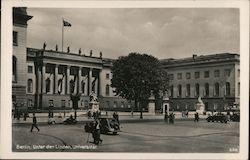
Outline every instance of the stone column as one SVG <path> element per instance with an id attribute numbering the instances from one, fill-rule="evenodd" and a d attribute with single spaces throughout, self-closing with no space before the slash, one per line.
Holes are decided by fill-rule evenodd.
<path id="1" fill-rule="evenodd" d="M 45 74 L 46 64 L 43 64 L 42 67 L 42 93 L 46 93 L 46 79 Z"/>
<path id="2" fill-rule="evenodd" d="M 41 67 L 37 67 L 37 78 L 38 76 L 37 81 L 37 85 L 38 83 L 37 88 L 37 94 L 43 93 L 42 92 L 42 88 L 41 90 L 42 84 L 42 80 L 41 71 Z"/>
<path id="3" fill-rule="evenodd" d="M 92 92 L 92 68 L 90 68 L 89 71 L 88 86 L 88 94 L 89 96 Z"/>
<path id="4" fill-rule="evenodd" d="M 101 96 L 102 94 L 102 85 L 101 81 L 102 83 L 101 78 L 101 70 L 99 71 L 98 82 L 98 96 Z"/>
<path id="5" fill-rule="evenodd" d="M 54 94 L 57 94 L 58 92 L 58 66 L 56 63 L 55 67 L 54 80 Z"/>
<path id="6" fill-rule="evenodd" d="M 67 66 L 66 80 L 66 94 L 70 94 L 70 66 Z"/>
<path id="7" fill-rule="evenodd" d="M 82 69 L 83 68 L 79 67 L 78 74 L 78 82 L 77 93 L 82 93 L 81 88 L 81 77 L 82 71 L 81 73 Z"/>

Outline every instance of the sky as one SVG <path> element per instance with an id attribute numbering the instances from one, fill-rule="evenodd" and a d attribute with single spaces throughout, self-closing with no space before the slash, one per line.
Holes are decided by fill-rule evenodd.
<path id="1" fill-rule="evenodd" d="M 77 54 L 80 47 L 82 51 L 82 54 L 89 55 L 90 50 L 93 50 L 93 56 L 99 56 L 100 50 L 104 58 L 110 58 L 115 59 L 121 56 L 125 56 L 132 52 L 144 53 L 152 55 L 159 59 L 174 58 L 181 58 L 190 57 L 194 54 L 200 55 L 204 55 L 220 53 L 239 53 L 239 37 L 240 33 L 239 24 L 239 10 L 231 8 L 198 8 L 194 9 L 190 8 L 108 8 L 84 8 L 80 9 L 73 8 L 69 9 L 37 8 L 27 8 L 28 14 L 34 17 L 28 22 L 27 43 L 27 47 L 38 48 L 42 48 L 44 41 L 47 45 L 46 49 L 54 49 L 57 43 L 60 51 L 62 44 L 62 18 L 73 25 L 70 27 L 64 27 L 64 52 L 69 45 L 70 51 Z"/>

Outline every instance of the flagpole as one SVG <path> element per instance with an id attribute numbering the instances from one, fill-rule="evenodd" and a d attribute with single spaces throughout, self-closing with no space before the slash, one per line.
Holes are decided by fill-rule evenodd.
<path id="1" fill-rule="evenodd" d="M 63 53 L 63 48 L 64 36 L 64 23 L 62 21 L 62 51 Z M 62 18 L 62 20 L 63 20 L 63 19 Z"/>

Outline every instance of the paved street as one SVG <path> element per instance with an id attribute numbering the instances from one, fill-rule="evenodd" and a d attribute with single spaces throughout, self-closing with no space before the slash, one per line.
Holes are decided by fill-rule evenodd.
<path id="1" fill-rule="evenodd" d="M 85 152 L 155 152 L 174 153 L 179 152 L 202 153 L 213 152 L 211 153 L 230 152 L 237 152 L 239 143 L 239 123 L 235 122 L 230 122 L 226 124 L 222 123 L 210 123 L 203 121 L 196 123 L 192 121 L 178 121 L 178 119 L 174 125 L 168 124 L 162 121 L 156 122 L 147 122 L 125 123 L 121 123 L 121 132 L 117 135 L 101 135 L 103 142 L 101 145 L 97 146 L 86 140 L 93 141 L 92 136 L 84 132 L 83 125 L 80 124 L 76 125 L 43 125 L 39 126 L 41 132 L 34 131 L 30 132 L 30 125 L 13 125 L 13 151 L 21 152 L 24 151 L 35 151 L 50 152 L 54 151 Z"/>

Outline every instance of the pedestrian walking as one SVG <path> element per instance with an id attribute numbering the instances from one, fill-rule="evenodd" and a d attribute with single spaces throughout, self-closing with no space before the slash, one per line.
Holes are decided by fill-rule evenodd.
<path id="1" fill-rule="evenodd" d="M 33 121 L 32 126 L 30 132 L 32 132 L 34 127 L 38 130 L 39 133 L 40 130 L 37 125 L 37 119 L 35 115 L 35 113 L 33 113 Z"/>
<path id="2" fill-rule="evenodd" d="M 117 120 L 118 124 L 119 122 L 119 116 L 117 112 L 115 111 L 113 115 L 113 118 Z"/>
<path id="3" fill-rule="evenodd" d="M 100 122 L 98 119 L 94 121 L 94 128 L 92 134 L 93 134 L 94 144 L 99 145 L 97 144 L 102 143 L 103 140 L 100 138 Z"/>
<path id="4" fill-rule="evenodd" d="M 169 121 L 171 124 L 175 124 L 174 123 L 175 116 L 174 113 L 171 113 L 169 116 Z"/>
<path id="5" fill-rule="evenodd" d="M 188 117 L 188 115 L 189 113 L 187 109 L 186 114 L 187 119 Z"/>
<path id="6" fill-rule="evenodd" d="M 199 120 L 199 115 L 197 111 L 195 114 L 195 117 L 194 122 L 198 122 Z"/>

